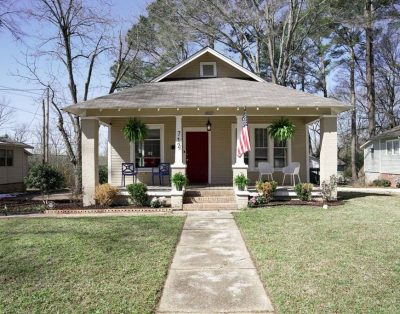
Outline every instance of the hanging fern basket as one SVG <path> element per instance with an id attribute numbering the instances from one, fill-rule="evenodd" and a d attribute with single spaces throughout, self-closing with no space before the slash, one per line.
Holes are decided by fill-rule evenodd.
<path id="1" fill-rule="evenodd" d="M 139 143 L 143 141 L 147 137 L 148 129 L 148 128 L 145 123 L 135 118 L 133 119 L 129 119 L 129 120 L 122 129 L 123 134 L 125 138 L 126 139 L 131 143 Z"/>
<path id="2" fill-rule="evenodd" d="M 268 128 L 268 130 L 270 134 L 273 138 L 282 142 L 286 141 L 292 138 L 294 134 L 295 130 L 295 126 L 289 119 L 285 118 L 282 118 L 278 120 L 273 122 L 272 123 Z"/>

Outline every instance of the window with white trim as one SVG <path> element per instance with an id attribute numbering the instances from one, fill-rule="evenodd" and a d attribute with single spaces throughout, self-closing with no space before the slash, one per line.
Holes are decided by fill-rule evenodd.
<path id="1" fill-rule="evenodd" d="M 140 143 L 135 143 L 135 163 L 137 167 L 158 167 L 163 160 L 163 156 L 162 151 L 163 149 L 162 144 L 163 132 L 163 128 L 159 126 L 148 126 L 149 128 L 146 139 Z"/>
<path id="2" fill-rule="evenodd" d="M 254 171 L 258 169 L 258 162 L 270 162 L 274 168 L 281 169 L 291 162 L 291 141 L 279 142 L 270 137 L 268 131 L 268 124 L 249 124 L 249 134 L 251 146 L 251 151 L 245 154 L 244 158 L 245 164 L 249 166 L 249 170 Z M 236 143 L 237 137 L 236 124 L 232 124 L 232 163 L 235 163 L 236 157 Z"/>
<path id="3" fill-rule="evenodd" d="M 200 62 L 200 77 L 216 77 L 217 75 L 216 62 Z"/>
<path id="4" fill-rule="evenodd" d="M 396 140 L 398 139 L 394 140 L 387 140 L 386 143 L 386 153 L 389 155 L 396 155 L 400 154 L 400 140 Z"/>

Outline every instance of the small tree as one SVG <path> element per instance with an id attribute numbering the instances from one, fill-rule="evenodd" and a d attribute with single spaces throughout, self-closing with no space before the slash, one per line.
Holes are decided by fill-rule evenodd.
<path id="1" fill-rule="evenodd" d="M 64 178 L 62 174 L 58 170 L 52 166 L 47 164 L 42 165 L 37 165 L 32 167 L 29 172 L 27 177 L 25 179 L 25 183 L 27 187 L 39 189 L 42 195 L 43 201 L 47 206 L 48 201 L 48 197 L 50 192 L 60 189 L 64 186 Z"/>

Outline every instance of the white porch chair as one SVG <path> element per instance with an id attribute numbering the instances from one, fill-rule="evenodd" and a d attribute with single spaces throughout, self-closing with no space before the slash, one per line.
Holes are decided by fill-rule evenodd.
<path id="1" fill-rule="evenodd" d="M 261 180 L 263 175 L 267 175 L 267 179 L 271 179 L 272 182 L 273 180 L 273 175 L 274 169 L 270 163 L 268 162 L 259 162 L 258 164 L 259 178 L 260 182 Z"/>
<path id="2" fill-rule="evenodd" d="M 299 177 L 300 163 L 298 162 L 293 162 L 288 165 L 288 166 L 283 168 L 282 171 L 284 175 L 282 183 L 282 185 L 283 187 L 285 180 L 287 174 L 291 179 L 291 183 L 295 186 L 295 177 L 297 176 L 299 183 L 301 183 L 300 176 Z"/>

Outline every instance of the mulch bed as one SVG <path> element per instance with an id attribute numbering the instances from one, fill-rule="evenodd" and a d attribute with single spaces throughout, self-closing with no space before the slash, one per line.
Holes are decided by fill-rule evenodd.
<path id="1" fill-rule="evenodd" d="M 27 199 L 16 198 L 0 199 L 0 216 L 17 215 L 22 215 L 42 213 L 55 215 L 58 214 L 80 214 L 103 213 L 119 213 L 142 212 L 169 212 L 173 210 L 169 207 L 158 208 L 140 207 L 130 205 L 106 207 L 98 206 L 91 206 L 83 208 L 81 204 L 68 201 L 52 201 L 54 204 L 54 209 L 46 209 L 42 201 L 35 201 Z"/>

